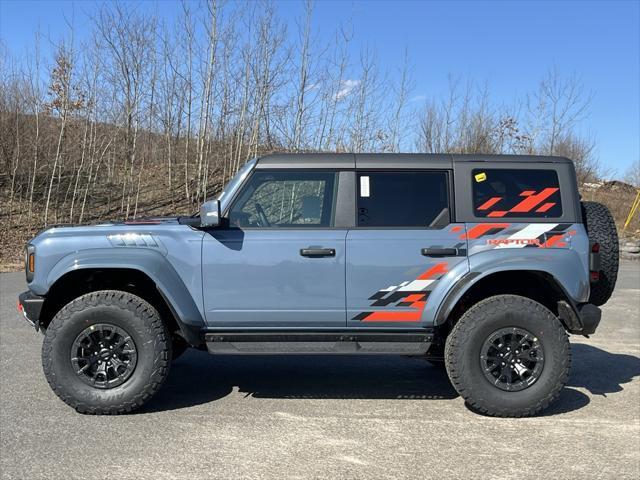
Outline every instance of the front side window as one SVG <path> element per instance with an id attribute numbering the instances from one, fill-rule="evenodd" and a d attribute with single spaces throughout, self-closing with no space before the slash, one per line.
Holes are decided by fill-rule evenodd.
<path id="1" fill-rule="evenodd" d="M 330 227 L 333 222 L 333 213 L 335 201 L 336 173 L 324 171 L 258 171 L 254 172 L 230 210 L 229 219 L 231 226 L 243 228 L 279 228 Z"/>
<path id="2" fill-rule="evenodd" d="M 358 194 L 357 199 L 358 217 L 358 227 L 434 227 L 443 222 L 447 224 L 449 220 L 449 200 L 447 174 L 443 171 L 372 171 L 358 173 Z"/>
<path id="3" fill-rule="evenodd" d="M 472 174 L 474 213 L 476 217 L 487 217 L 491 218 L 512 217 L 552 218 L 562 216 L 562 209 L 559 184 L 557 173 L 552 170 L 491 169 L 473 169 Z"/>

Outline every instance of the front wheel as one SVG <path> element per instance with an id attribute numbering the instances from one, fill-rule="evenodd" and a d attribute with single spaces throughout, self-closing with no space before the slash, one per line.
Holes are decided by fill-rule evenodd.
<path id="1" fill-rule="evenodd" d="M 568 378 L 571 357 L 568 337 L 559 320 L 544 306 L 528 298 L 512 295 L 498 295 L 481 301 L 468 310 L 453 328 L 447 339 L 445 350 L 445 359 L 447 371 L 453 386 L 472 408 L 487 415 L 503 417 L 519 417 L 535 415 L 543 410 L 555 400 L 566 383 Z"/>
<path id="2" fill-rule="evenodd" d="M 105 290 L 90 293 L 73 300 L 58 312 L 47 328 L 42 350 L 43 369 L 48 382 L 56 394 L 65 402 L 81 413 L 98 414 L 119 414 L 129 412 L 140 407 L 156 393 L 168 374 L 171 356 L 171 341 L 165 325 L 154 308 L 144 300 L 132 294 L 120 291 Z"/>

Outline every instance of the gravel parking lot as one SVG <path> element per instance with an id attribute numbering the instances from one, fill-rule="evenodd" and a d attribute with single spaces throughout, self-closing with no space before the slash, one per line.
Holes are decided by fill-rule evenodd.
<path id="1" fill-rule="evenodd" d="M 640 262 L 624 262 L 615 296 L 605 307 L 600 330 L 590 339 L 572 336 L 573 364 L 571 377 L 558 402 L 541 417 L 515 420 L 483 417 L 469 411 L 449 383 L 445 373 L 419 359 L 388 357 L 214 357 L 202 352 L 188 352 L 173 365 L 169 379 L 157 397 L 138 413 L 118 417 L 82 416 L 65 405 L 50 390 L 40 368 L 41 337 L 15 312 L 16 295 L 26 288 L 22 274 L 0 274 L 0 471 L 3 479 L 216 478 L 640 478 Z"/>

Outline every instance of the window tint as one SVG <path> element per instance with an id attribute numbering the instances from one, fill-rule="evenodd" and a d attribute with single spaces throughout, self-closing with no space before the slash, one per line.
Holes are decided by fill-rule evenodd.
<path id="1" fill-rule="evenodd" d="M 256 171 L 251 177 L 231 209 L 229 216 L 231 225 L 239 227 L 267 228 L 272 227 L 331 227 L 336 181 L 334 172 L 294 171 Z"/>
<path id="2" fill-rule="evenodd" d="M 474 212 L 477 217 L 489 217 L 493 218 L 508 217 L 525 217 L 548 218 L 558 217 L 562 216 L 562 210 L 558 178 L 556 172 L 552 170 L 477 169 L 472 171 Z"/>
<path id="3" fill-rule="evenodd" d="M 446 215 L 445 220 L 448 224 L 448 199 L 447 176 L 446 172 L 426 171 L 413 171 L 391 172 L 358 172 L 358 226 L 371 227 L 403 226 L 408 227 L 428 227 L 439 217 Z"/>

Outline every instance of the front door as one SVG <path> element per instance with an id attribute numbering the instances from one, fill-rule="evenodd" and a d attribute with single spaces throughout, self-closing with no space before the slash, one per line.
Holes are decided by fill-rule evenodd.
<path id="1" fill-rule="evenodd" d="M 443 170 L 403 170 L 391 171 L 357 171 L 357 226 L 348 232 L 346 281 L 347 291 L 347 326 L 352 327 L 418 328 L 431 325 L 437 306 L 429 303 L 446 285 L 441 280 L 448 275 L 457 277 L 468 270 L 464 224 L 451 223 L 450 172 Z"/>
<path id="2" fill-rule="evenodd" d="M 228 214 L 230 228 L 218 228 L 209 230 L 203 242 L 203 290 L 206 319 L 210 327 L 345 327 L 345 241 L 347 229 L 333 229 L 338 185 L 338 172 L 323 170 L 255 170 L 232 202 Z"/>

